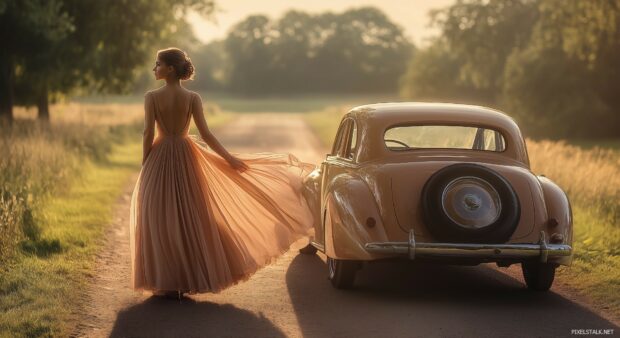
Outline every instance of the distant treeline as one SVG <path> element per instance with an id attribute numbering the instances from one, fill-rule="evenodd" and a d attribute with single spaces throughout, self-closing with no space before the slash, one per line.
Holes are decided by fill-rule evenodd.
<path id="1" fill-rule="evenodd" d="M 89 2 L 77 0 L 0 0 L 0 117 L 11 117 L 13 104 L 38 106 L 41 117 L 47 117 L 49 98 L 80 92 L 113 93 L 141 92 L 153 84 L 152 66 L 155 50 L 174 45 L 188 51 L 197 68 L 196 81 L 187 84 L 193 89 L 228 91 L 233 93 L 251 95 L 302 93 L 328 93 L 399 92 L 407 99 L 475 103 L 501 108 L 515 117 L 529 135 L 566 138 L 620 137 L 620 0 L 573 1 L 555 0 L 456 0 L 454 5 L 431 12 L 431 22 L 440 29 L 441 34 L 423 49 L 415 49 L 402 30 L 377 8 L 366 7 L 335 13 L 310 14 L 292 10 L 277 19 L 255 14 L 235 25 L 224 40 L 203 45 L 197 41 L 182 14 L 190 8 L 211 16 L 215 7 L 213 0 L 154 0 L 147 2 L 112 0 Z"/>
<path id="2" fill-rule="evenodd" d="M 441 36 L 429 47 L 416 53 L 402 82 L 401 93 L 406 97 L 418 100 L 437 100 L 479 103 L 502 108 L 517 119 L 530 136 L 575 138 L 584 137 L 620 137 L 620 0 L 576 1 L 550 0 L 460 0 L 450 7 L 432 12 L 433 23 L 441 29 Z"/>
<path id="3" fill-rule="evenodd" d="M 384 13 L 375 8 L 365 7 L 336 14 L 330 12 L 314 15 L 298 11 L 289 11 L 276 20 L 260 15 L 250 16 L 232 27 L 225 40 L 213 42 L 195 50 L 190 53 L 198 72 L 193 86 L 206 90 L 215 89 L 247 94 L 322 92 L 329 93 L 358 92 L 397 92 L 399 79 L 405 71 L 414 47 L 404 36 L 402 28 L 390 21 Z"/>

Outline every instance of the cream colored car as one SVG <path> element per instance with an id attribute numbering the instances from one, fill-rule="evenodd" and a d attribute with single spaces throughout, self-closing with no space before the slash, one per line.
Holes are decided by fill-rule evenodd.
<path id="1" fill-rule="evenodd" d="M 398 257 L 441 263 L 474 265 L 484 262 L 496 262 L 500 267 L 520 263 L 528 286 L 532 290 L 548 290 L 552 284 L 557 265 L 570 265 L 572 258 L 572 215 L 569 200 L 561 188 L 546 177 L 531 172 L 525 142 L 517 125 L 510 117 L 498 111 L 483 107 L 450 104 L 406 103 L 386 103 L 355 107 L 343 117 L 330 153 L 322 164 L 306 178 L 304 194 L 312 208 L 315 218 L 315 236 L 311 242 L 312 247 L 326 253 L 329 278 L 336 288 L 347 288 L 353 286 L 357 270 L 367 261 Z"/>

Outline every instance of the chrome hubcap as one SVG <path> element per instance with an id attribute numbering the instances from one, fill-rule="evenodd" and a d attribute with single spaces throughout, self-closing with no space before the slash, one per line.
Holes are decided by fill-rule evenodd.
<path id="1" fill-rule="evenodd" d="M 481 178 L 469 176 L 457 178 L 448 183 L 444 189 L 441 196 L 442 207 L 446 215 L 455 223 L 463 228 L 472 229 L 478 229 L 483 228 L 492 224 L 499 218 L 501 211 L 501 202 L 497 190 L 490 184 Z"/>
<path id="2" fill-rule="evenodd" d="M 470 211 L 474 211 L 478 209 L 479 208 L 481 204 L 481 200 L 478 196 L 471 194 L 466 194 L 464 198 L 464 204 L 466 208 Z"/>

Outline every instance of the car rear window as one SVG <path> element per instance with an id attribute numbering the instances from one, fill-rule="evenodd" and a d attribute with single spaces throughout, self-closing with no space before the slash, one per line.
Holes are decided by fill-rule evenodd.
<path id="1" fill-rule="evenodd" d="M 387 148 L 393 151 L 403 151 L 415 149 L 465 149 L 491 151 L 500 152 L 505 150 L 505 141 L 503 136 L 498 131 L 481 127 L 461 126 L 431 125 L 414 125 L 412 126 L 398 126 L 387 129 L 384 135 L 384 141 Z"/>

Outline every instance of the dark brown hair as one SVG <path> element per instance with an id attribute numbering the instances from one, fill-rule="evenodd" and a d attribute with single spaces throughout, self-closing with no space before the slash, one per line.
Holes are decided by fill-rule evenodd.
<path id="1" fill-rule="evenodd" d="M 173 67 L 178 78 L 182 80 L 193 80 L 193 76 L 195 69 L 191 61 L 186 52 L 174 47 L 170 47 L 157 52 L 157 57 L 166 64 Z"/>

